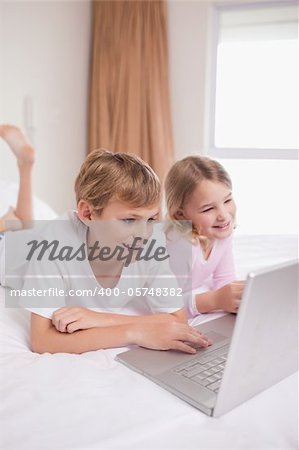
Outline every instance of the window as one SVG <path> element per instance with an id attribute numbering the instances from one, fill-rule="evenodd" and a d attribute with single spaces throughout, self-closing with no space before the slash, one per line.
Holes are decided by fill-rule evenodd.
<path id="1" fill-rule="evenodd" d="M 298 156 L 297 113 L 297 81 L 298 77 L 297 64 L 297 3 L 283 1 L 269 4 L 229 6 L 216 8 L 218 31 L 215 78 L 215 95 L 213 96 L 212 115 L 209 146 L 213 155 L 220 157 L 255 158 L 273 158 L 294 159 Z"/>
<path id="2" fill-rule="evenodd" d="M 233 194 L 237 207 L 237 227 L 234 234 L 249 235 L 298 235 L 298 161 L 285 160 L 247 159 L 224 159 L 216 158 L 226 169 L 230 175 L 233 185 Z"/>
<path id="3" fill-rule="evenodd" d="M 298 117 L 297 104 L 298 100 L 297 35 L 298 24 L 297 15 L 297 2 L 285 0 L 272 2 L 245 4 L 230 4 L 214 7 L 214 26 L 210 87 L 207 143 L 207 153 L 221 162 L 230 174 L 233 182 L 233 190 L 238 209 L 237 215 L 238 227 L 236 232 L 240 234 L 298 234 L 298 152 Z"/>

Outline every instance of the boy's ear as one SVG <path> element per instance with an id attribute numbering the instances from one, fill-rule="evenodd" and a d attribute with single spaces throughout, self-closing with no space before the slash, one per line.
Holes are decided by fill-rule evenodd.
<path id="1" fill-rule="evenodd" d="M 82 199 L 78 201 L 77 210 L 78 216 L 83 222 L 91 220 L 92 210 L 92 209 L 88 202 Z"/>

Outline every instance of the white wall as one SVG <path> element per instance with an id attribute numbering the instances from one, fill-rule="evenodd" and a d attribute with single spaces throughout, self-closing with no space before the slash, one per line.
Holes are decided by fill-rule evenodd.
<path id="1" fill-rule="evenodd" d="M 172 118 L 176 157 L 180 158 L 189 153 L 193 153 L 204 147 L 204 122 L 206 67 L 206 63 L 209 29 L 210 2 L 200 1 L 168 1 L 169 39 L 169 54 L 170 84 L 172 108 Z"/>
<path id="2" fill-rule="evenodd" d="M 37 159 L 34 174 L 34 191 L 36 195 L 45 200 L 60 213 L 74 205 L 73 182 L 86 151 L 87 108 L 90 47 L 91 15 L 91 4 L 89 0 L 83 1 L 33 1 L 12 1 L 0 3 L 1 44 L 0 51 L 1 72 L 0 85 L 0 123 L 15 123 L 24 128 L 29 119 L 24 116 L 24 102 L 27 97 L 32 107 L 32 120 L 34 128 L 31 136 L 37 151 Z M 0 178 L 17 181 L 17 172 L 14 159 L 2 142 L 0 148 Z"/>
<path id="3" fill-rule="evenodd" d="M 3 96 L 4 92 L 3 85 L 3 70 L 4 66 L 3 55 L 3 31 L 4 27 L 3 20 L 3 11 L 4 5 L 0 0 L 0 117 L 2 117 L 3 105 Z M 1 172 L 1 163 L 0 165 L 0 174 Z M 1 160 L 1 155 L 0 157 L 0 162 Z M 0 146 L 0 150 L 1 152 L 1 148 Z"/>

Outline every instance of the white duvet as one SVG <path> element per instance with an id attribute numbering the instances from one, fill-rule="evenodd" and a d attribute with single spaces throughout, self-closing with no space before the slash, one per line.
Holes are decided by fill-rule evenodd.
<path id="1" fill-rule="evenodd" d="M 15 183 L 11 183 L 7 181 L 0 180 L 0 217 L 5 214 L 10 206 L 15 207 L 18 193 L 18 185 Z M 54 219 L 58 216 L 53 209 L 46 203 L 35 196 L 33 200 L 34 214 L 34 218 L 37 220 L 49 220 Z"/>
<path id="2" fill-rule="evenodd" d="M 210 418 L 140 375 L 116 362 L 114 357 L 121 349 L 90 352 L 82 355 L 57 354 L 36 355 L 29 350 L 29 313 L 23 310 L 4 308 L 4 289 L 0 287 L 0 447 L 4 449 L 90 449 L 116 449 L 120 448 L 141 449 L 196 449 L 219 448 L 224 449 L 261 448 L 276 449 L 297 448 L 297 375 L 288 378 L 218 419 Z M 236 258 L 239 276 L 243 277 L 250 270 L 280 262 L 295 257 L 297 249 L 294 237 L 236 237 Z M 204 315 L 205 320 L 212 315 Z"/>

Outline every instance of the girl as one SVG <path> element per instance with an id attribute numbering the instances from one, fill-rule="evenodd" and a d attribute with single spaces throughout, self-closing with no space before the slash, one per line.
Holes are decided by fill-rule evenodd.
<path id="1" fill-rule="evenodd" d="M 132 300 L 132 289 L 139 293 L 134 283 L 141 282 L 143 286 L 149 280 L 142 261 L 133 261 L 129 267 L 124 267 L 124 259 L 116 258 L 89 258 L 68 264 L 63 257 L 49 263 L 49 251 L 44 252 L 44 258 L 30 261 L 23 286 L 23 292 L 28 293 L 28 297 L 22 297 L 24 307 L 31 311 L 31 347 L 33 351 L 40 353 L 48 352 L 53 353 L 59 352 L 80 353 L 87 351 L 135 344 L 149 348 L 163 350 L 174 349 L 189 353 L 195 353 L 193 346 L 207 346 L 212 343 L 206 336 L 187 325 L 184 310 L 173 299 L 149 298 L 139 297 Z M 55 242 L 59 242 L 66 249 L 83 247 L 96 250 L 108 243 L 110 247 L 116 246 L 126 253 L 131 254 L 140 250 L 140 243 L 151 235 L 152 222 L 159 216 L 160 186 L 158 178 L 151 168 L 139 158 L 133 155 L 98 150 L 91 153 L 83 164 L 75 184 L 77 203 L 77 210 L 66 213 L 61 220 L 49 223 L 44 230 L 45 236 Z M 156 264 L 152 269 L 151 276 L 157 274 L 165 269 L 165 264 Z M 90 298 L 73 294 L 83 290 L 99 294 Z M 116 288 L 121 295 L 114 297 L 104 293 Z M 32 292 L 38 292 L 43 295 L 32 300 Z M 132 315 L 124 311 L 129 303 L 131 307 Z M 52 297 L 53 292 L 63 293 L 62 297 Z M 131 290 L 129 295 L 126 279 L 130 281 Z M 24 245 L 28 245 L 28 238 Z"/>
<path id="2" fill-rule="evenodd" d="M 176 228 L 182 229 L 183 223 L 187 220 L 192 222 L 192 231 L 189 236 L 192 247 L 192 261 L 188 270 L 192 278 L 192 294 L 189 298 L 187 307 L 190 317 L 220 309 L 230 312 L 237 313 L 245 282 L 235 280 L 232 246 L 232 235 L 235 224 L 236 207 L 232 195 L 232 184 L 229 176 L 223 167 L 217 162 L 206 157 L 194 156 L 189 156 L 175 163 L 168 173 L 165 184 L 165 190 L 169 219 L 174 223 Z M 168 246 L 170 253 L 175 253 L 174 243 L 175 239 L 171 238 Z M 178 258 L 171 258 L 174 272 L 177 273 L 181 270 L 175 262 Z"/>

